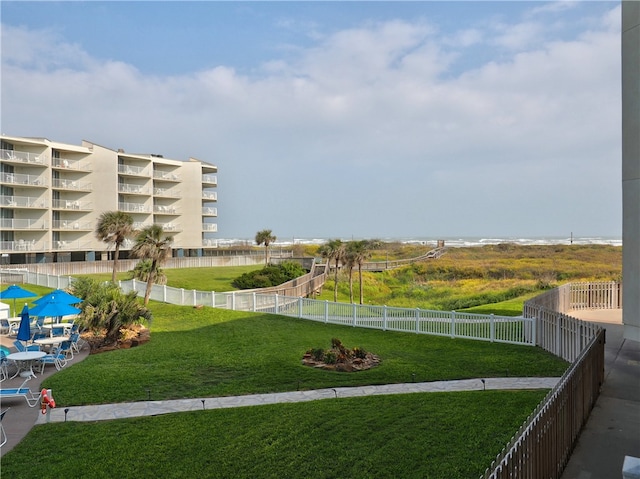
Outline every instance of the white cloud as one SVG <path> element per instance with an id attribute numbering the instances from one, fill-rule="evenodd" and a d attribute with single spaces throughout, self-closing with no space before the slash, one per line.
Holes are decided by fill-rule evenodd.
<path id="1" fill-rule="evenodd" d="M 567 226 L 554 217 L 558 203 L 575 203 L 575 210 L 619 194 L 619 10 L 604 17 L 602 26 L 568 41 L 545 40 L 545 29 L 531 19 L 519 24 L 492 25 L 500 32 L 470 28 L 439 37 L 434 27 L 423 22 L 392 21 L 365 25 L 320 37 L 312 48 L 301 49 L 296 61 L 275 58 L 261 65 L 250 77 L 227 66 L 169 77 L 144 75 L 131 64 L 93 60 L 82 48 L 46 31 L 34 31 L 2 25 L 2 111 L 4 134 L 46 137 L 75 144 L 84 138 L 109 147 L 161 153 L 176 158 L 196 157 L 219 165 L 220 237 L 251 234 L 267 226 L 278 235 L 371 236 L 426 234 L 436 230 L 444 234 L 536 234 L 547 234 Z M 451 67 L 461 60 L 465 47 L 478 45 L 485 40 L 515 52 L 451 76 Z M 578 221 L 616 233 L 620 222 L 597 224 L 586 214 Z M 615 166 L 602 170 L 604 160 Z M 606 196 L 593 198 L 596 189 Z"/>

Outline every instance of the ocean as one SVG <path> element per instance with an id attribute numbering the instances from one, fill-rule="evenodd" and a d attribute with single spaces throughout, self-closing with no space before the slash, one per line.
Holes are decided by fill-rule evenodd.
<path id="1" fill-rule="evenodd" d="M 622 246 L 622 237 L 602 236 L 536 237 L 468 237 L 460 236 L 444 237 L 405 237 L 375 238 L 387 242 L 399 242 L 408 244 L 437 245 L 439 240 L 443 240 L 448 247 L 468 247 L 507 243 L 522 245 L 547 245 L 560 244 L 567 245 L 571 244 L 578 245 L 605 245 Z M 283 247 L 295 244 L 312 245 L 322 244 L 333 238 L 280 238 L 271 245 L 275 247 Z M 255 242 L 251 239 L 232 238 L 212 240 L 218 247 L 239 246 L 254 246 Z M 365 238 L 341 238 L 344 242 Z"/>

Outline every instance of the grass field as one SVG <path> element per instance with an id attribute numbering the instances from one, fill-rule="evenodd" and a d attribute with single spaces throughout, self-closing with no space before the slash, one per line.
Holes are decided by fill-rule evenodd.
<path id="1" fill-rule="evenodd" d="M 514 392 L 485 391 L 472 393 L 418 394 L 319 401 L 308 403 L 193 413 L 86 424 L 53 424 L 36 426 L 18 446 L 2 458 L 2 472 L 12 478 L 60 475 L 66 477 L 112 477 L 116 470 L 119 477 L 183 477 L 188 474 L 198 477 L 409 477 L 460 478 L 479 476 L 544 395 L 546 391 Z M 154 314 L 151 342 L 141 347 L 89 356 L 86 360 L 47 379 L 43 386 L 53 390 L 59 407 L 98 403 L 157 399 L 215 396 L 369 384 L 497 376 L 560 376 L 568 364 L 537 348 L 387 332 L 321 324 L 277 316 L 151 303 Z M 358 345 L 381 356 L 383 364 L 371 370 L 355 373 L 340 373 L 304 367 L 301 363 L 302 354 L 311 347 L 328 347 L 332 337 L 338 337 L 349 347 Z M 42 447 L 54 438 L 56 447 Z"/>

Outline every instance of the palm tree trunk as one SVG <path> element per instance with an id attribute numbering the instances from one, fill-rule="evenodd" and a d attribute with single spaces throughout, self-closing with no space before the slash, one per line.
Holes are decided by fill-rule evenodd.
<path id="1" fill-rule="evenodd" d="M 155 278 L 155 272 L 157 268 L 157 261 L 152 259 L 152 262 L 148 277 L 147 282 L 144 300 L 144 305 L 147 306 L 149 301 L 152 288 L 153 282 Z"/>
<path id="2" fill-rule="evenodd" d="M 350 302 L 353 303 L 353 285 L 352 274 L 353 268 L 350 268 L 349 271 L 349 284 L 350 298 Z"/>
<path id="3" fill-rule="evenodd" d="M 359 294 L 360 296 L 359 301 L 362 306 L 363 302 L 363 287 L 361 263 L 358 264 L 359 280 Z"/>
<path id="4" fill-rule="evenodd" d="M 338 271 L 339 261 L 337 257 L 336 259 L 335 269 L 334 282 L 334 302 L 338 301 L 337 296 L 338 298 Z"/>
<path id="5" fill-rule="evenodd" d="M 116 281 L 117 266 L 119 254 L 120 246 L 120 244 L 116 242 L 115 247 L 113 263 L 112 282 L 115 283 Z"/>

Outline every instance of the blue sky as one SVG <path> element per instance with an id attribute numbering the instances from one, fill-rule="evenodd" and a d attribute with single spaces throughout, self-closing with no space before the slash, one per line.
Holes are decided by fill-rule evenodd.
<path id="1" fill-rule="evenodd" d="M 7 135 L 43 137 L 76 145 L 85 139 L 107 147 L 140 153 L 158 153 L 177 160 L 193 157 L 216 164 L 219 169 L 219 238 L 252 238 L 257 230 L 268 228 L 278 237 L 413 237 L 621 235 L 620 2 L 355 2 L 4 2 L 0 3 L 2 27 L 1 129 Z"/>

